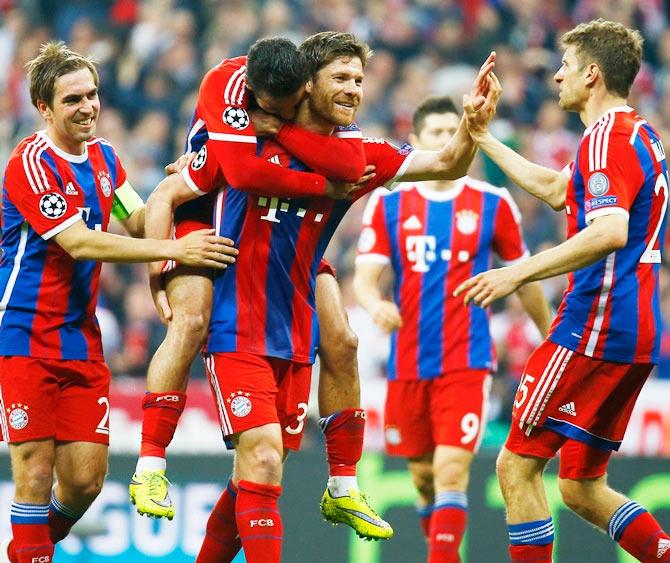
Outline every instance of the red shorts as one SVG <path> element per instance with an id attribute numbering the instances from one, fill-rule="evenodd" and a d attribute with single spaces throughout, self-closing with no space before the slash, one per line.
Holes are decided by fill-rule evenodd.
<path id="1" fill-rule="evenodd" d="M 328 274 L 336 278 L 336 271 L 334 267 L 326 260 L 322 258 L 317 269 L 316 275 L 324 274 Z"/>
<path id="2" fill-rule="evenodd" d="M 573 478 L 595 477 L 604 474 L 611 451 L 618 450 L 622 440 L 637 397 L 653 366 L 649 364 L 624 364 L 594 359 L 574 352 L 550 341 L 544 341 L 528 359 L 515 399 L 512 416 L 512 426 L 506 447 L 514 453 L 550 459 L 562 447 L 561 462 L 562 477 Z M 568 473 L 577 477 L 567 477 Z"/>
<path id="3" fill-rule="evenodd" d="M 478 450 L 485 426 L 491 377 L 487 370 L 465 370 L 452 372 L 431 380 L 389 381 L 385 409 L 385 437 L 387 453 L 394 456 L 417 457 L 433 452 L 437 445 L 455 446 L 474 452 Z"/>
<path id="4" fill-rule="evenodd" d="M 223 435 L 229 448 L 231 443 L 227 438 L 249 429 L 276 422 L 281 425 L 284 449 L 299 450 L 304 430 L 310 391 L 312 366 L 280 359 L 242 352 L 230 353 L 215 353 L 205 355 L 205 363 L 209 382 L 218 411 Z"/>
<path id="5" fill-rule="evenodd" d="M 0 427 L 3 441 L 18 443 L 43 439 L 71 442 L 77 441 L 109 444 L 109 388 L 111 375 L 104 361 L 41 359 L 17 356 L 0 356 Z"/>

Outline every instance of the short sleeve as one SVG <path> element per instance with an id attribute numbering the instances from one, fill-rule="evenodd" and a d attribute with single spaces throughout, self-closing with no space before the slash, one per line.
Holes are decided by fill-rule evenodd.
<path id="1" fill-rule="evenodd" d="M 357 198 L 361 197 L 373 189 L 384 185 L 388 190 L 393 190 L 395 186 L 399 183 L 398 179 L 406 170 L 416 153 L 409 143 L 398 147 L 382 138 L 370 137 L 364 137 L 363 140 L 366 159 L 367 163 L 375 166 L 375 177 L 370 181 L 366 187 L 357 194 Z"/>
<path id="2" fill-rule="evenodd" d="M 181 172 L 182 177 L 191 190 L 200 196 L 209 193 L 223 186 L 225 182 L 225 178 L 218 162 L 212 153 L 208 148 L 210 141 L 208 141 L 200 150 L 192 160 Z"/>
<path id="3" fill-rule="evenodd" d="M 246 85 L 246 65 L 233 65 L 231 61 L 226 61 L 221 65 L 209 71 L 203 80 L 199 93 L 197 104 L 197 114 L 205 122 L 210 140 L 256 144 L 256 133 L 248 113 L 248 93 Z"/>
<path id="4" fill-rule="evenodd" d="M 358 243 L 356 263 L 371 263 L 386 264 L 390 263 L 391 249 L 385 218 L 383 199 L 384 190 L 377 190 L 371 194 L 363 215 L 363 219 L 362 228 Z"/>
<path id="5" fill-rule="evenodd" d="M 61 183 L 56 174 L 46 162 L 38 157 L 27 155 L 19 155 L 9 161 L 5 174 L 5 187 L 7 196 L 30 225 L 46 241 L 82 219 L 76 204 L 76 197 L 66 194 L 61 188 Z"/>
<path id="6" fill-rule="evenodd" d="M 527 257 L 529 253 L 523 239 L 521 224 L 521 214 L 516 204 L 509 193 L 507 189 L 502 189 L 499 203 L 495 218 L 493 246 L 496 253 L 504 265 L 511 265 Z"/>
<path id="7" fill-rule="evenodd" d="M 583 173 L 584 188 L 584 208 L 586 225 L 590 224 L 597 217 L 614 214 L 621 214 L 628 218 L 630 208 L 643 181 L 643 176 L 635 150 L 625 135 L 619 134 L 611 135 L 606 142 L 598 136 L 598 130 L 589 135 L 588 142 L 583 142 L 580 151 L 580 169 Z"/>

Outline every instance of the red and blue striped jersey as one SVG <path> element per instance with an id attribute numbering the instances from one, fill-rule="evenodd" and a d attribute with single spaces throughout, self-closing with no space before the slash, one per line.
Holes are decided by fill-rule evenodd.
<path id="1" fill-rule="evenodd" d="M 327 197 L 281 198 L 243 192 L 227 185 L 215 159 L 206 159 L 197 171 L 192 165 L 189 173 L 190 183 L 200 192 L 209 192 L 225 185 L 218 193 L 215 209 L 215 226 L 218 233 L 234 240 L 239 252 L 236 263 L 216 278 L 214 303 L 206 349 L 210 352 L 246 352 L 311 364 L 315 358 L 319 336 L 315 305 L 315 281 L 317 268 L 335 230 L 353 201 L 331 199 Z M 403 166 L 409 164 L 413 154 L 408 147 L 397 148 L 381 139 L 367 138 L 364 142 L 366 161 L 376 167 L 376 175 L 357 197 L 381 185 L 391 185 Z M 305 166 L 275 141 L 259 139 L 257 154 L 274 165 L 295 170 L 306 170 Z"/>
<path id="2" fill-rule="evenodd" d="M 654 363 L 658 361 L 661 331 L 658 276 L 661 265 L 668 199 L 668 174 L 665 153 L 659 137 L 653 128 L 629 106 L 611 109 L 592 126 L 586 130 L 573 163 L 566 196 L 567 236 L 571 237 L 585 228 L 597 217 L 617 213 L 628 217 L 628 238 L 626 246 L 591 265 L 569 274 L 569 284 L 550 333 L 550 340 L 566 348 L 596 359 L 626 363 Z"/>
<path id="3" fill-rule="evenodd" d="M 82 218 L 90 229 L 106 230 L 114 200 L 114 191 L 126 181 L 126 173 L 111 145 L 103 139 L 96 138 L 86 143 L 86 149 L 83 155 L 71 155 L 56 147 L 43 130 L 21 141 L 11 155 L 4 175 L 2 207 L 3 211 L 2 256 L 0 263 L 0 355 L 28 356 L 38 358 L 103 360 L 103 354 L 99 328 L 95 315 L 97 301 L 100 262 L 88 260 L 77 261 L 50 239 Z"/>
<path id="4" fill-rule="evenodd" d="M 528 255 L 522 236 L 520 212 L 507 190 L 466 177 L 458 181 L 454 187 L 444 192 L 432 191 L 422 183 L 406 183 L 390 194 L 379 190 L 372 194 L 363 217 L 363 226 L 359 240 L 357 262 L 372 262 L 391 265 L 394 275 L 394 298 L 403 320 L 403 326 L 392 334 L 388 376 L 392 380 L 431 379 L 455 370 L 472 369 L 495 369 L 495 359 L 487 310 L 473 305 L 465 307 L 461 297 L 453 298 L 453 292 L 460 283 L 491 267 L 494 253 L 507 265 Z"/>

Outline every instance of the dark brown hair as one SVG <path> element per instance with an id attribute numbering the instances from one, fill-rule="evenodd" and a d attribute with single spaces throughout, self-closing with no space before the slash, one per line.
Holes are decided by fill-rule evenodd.
<path id="1" fill-rule="evenodd" d="M 416 135 L 419 135 L 421 130 L 425 124 L 426 116 L 433 114 L 439 114 L 454 113 L 459 116 L 459 111 L 451 98 L 447 96 L 432 96 L 423 100 L 419 105 L 414 112 L 412 120 L 413 124 L 413 130 Z"/>
<path id="2" fill-rule="evenodd" d="M 350 33 L 328 31 L 314 34 L 303 41 L 299 48 L 306 60 L 307 67 L 310 77 L 314 77 L 318 71 L 340 57 L 359 57 L 364 69 L 373 53 L 370 47 Z"/>
<path id="3" fill-rule="evenodd" d="M 581 67 L 591 63 L 596 63 L 602 72 L 606 88 L 610 92 L 624 98 L 628 97 L 632 85 L 641 65 L 643 39 L 639 31 L 630 29 L 619 23 L 600 19 L 580 24 L 562 36 L 561 42 L 565 47 L 572 46 L 576 47 L 576 55 Z"/>
<path id="4" fill-rule="evenodd" d="M 84 68 L 89 69 L 93 77 L 96 87 L 99 85 L 99 76 L 92 59 L 83 56 L 69 49 L 62 41 L 45 43 L 41 46 L 38 56 L 27 63 L 29 88 L 32 103 L 36 108 L 38 100 L 45 102 L 48 106 L 52 107 L 55 91 L 55 82 L 59 77 Z"/>

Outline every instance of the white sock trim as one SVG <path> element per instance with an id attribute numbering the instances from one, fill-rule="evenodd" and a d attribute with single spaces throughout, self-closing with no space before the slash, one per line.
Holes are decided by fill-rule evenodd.
<path id="1" fill-rule="evenodd" d="M 330 476 L 328 480 L 328 486 L 331 496 L 336 497 L 347 496 L 350 489 L 359 489 L 356 476 Z"/>
<path id="2" fill-rule="evenodd" d="M 167 465 L 165 458 L 154 456 L 143 456 L 138 459 L 136 467 L 136 473 L 141 473 L 142 471 L 149 470 L 153 471 L 162 470 L 166 470 Z"/>

